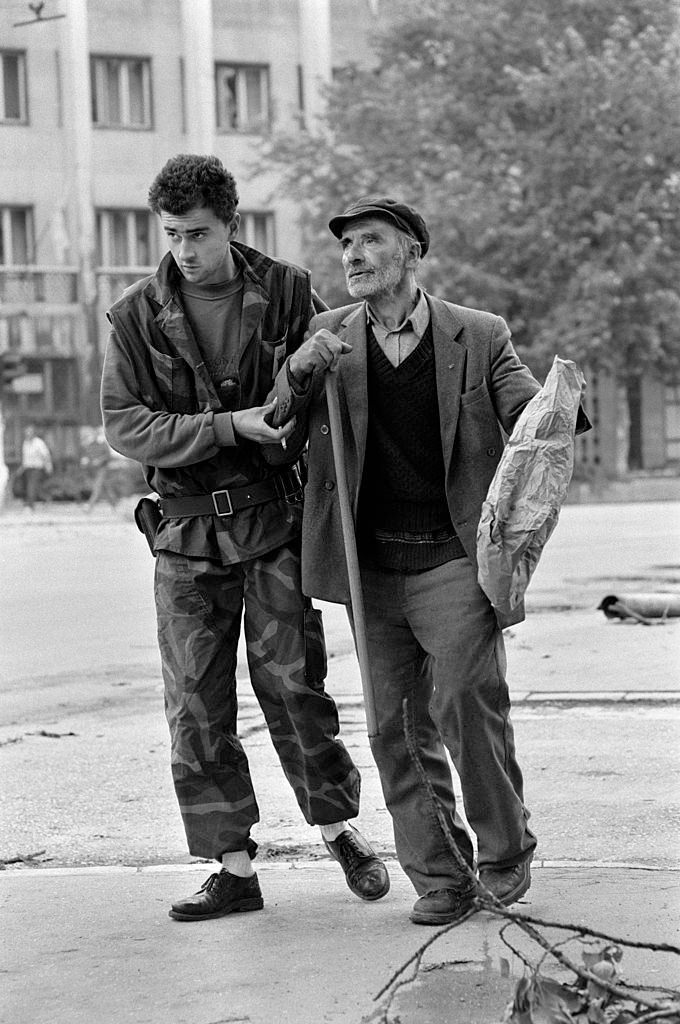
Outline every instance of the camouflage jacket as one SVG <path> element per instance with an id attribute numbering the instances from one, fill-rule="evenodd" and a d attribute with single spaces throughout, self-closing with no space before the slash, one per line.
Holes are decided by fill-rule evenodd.
<path id="1" fill-rule="evenodd" d="M 156 273 L 131 286 L 107 313 L 111 328 L 105 355 L 101 390 L 102 414 L 107 440 L 116 451 L 142 464 L 149 487 L 165 498 L 201 494 L 264 479 L 276 471 L 266 463 L 257 444 L 235 438 L 232 445 L 218 446 L 215 429 L 216 417 L 232 417 L 222 404 L 182 308 L 177 285 L 179 272 L 170 253 L 165 256 Z M 239 390 L 237 408 L 250 408 L 264 404 L 281 364 L 301 344 L 314 308 L 310 272 L 267 256 L 238 243 L 232 243 L 233 258 L 243 273 L 244 283 L 239 350 L 232 363 Z M 227 565 L 279 547 L 299 532 L 301 510 L 281 500 L 240 511 L 225 520 L 210 516 L 163 520 L 154 548 L 219 559 Z"/>

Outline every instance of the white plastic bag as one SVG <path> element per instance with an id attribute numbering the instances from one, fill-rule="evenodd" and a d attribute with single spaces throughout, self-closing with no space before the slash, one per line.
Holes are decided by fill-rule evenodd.
<path id="1" fill-rule="evenodd" d="M 502 613 L 511 613 L 522 599 L 546 543 L 554 529 L 573 473 L 575 424 L 585 380 L 576 363 L 556 356 L 544 385 L 524 409 L 505 448 L 483 505 L 477 535 L 478 581 L 494 607 Z"/>

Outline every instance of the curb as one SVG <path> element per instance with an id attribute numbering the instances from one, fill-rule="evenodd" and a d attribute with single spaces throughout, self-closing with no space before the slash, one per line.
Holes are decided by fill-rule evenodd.
<path id="1" fill-rule="evenodd" d="M 512 703 L 515 707 L 521 704 L 586 704 L 590 705 L 620 703 L 637 704 L 641 703 L 656 704 L 665 704 L 680 703 L 680 691 L 674 690 L 650 691 L 626 691 L 591 691 L 587 692 L 561 691 L 531 691 L 511 694 Z"/>
<path id="2" fill-rule="evenodd" d="M 540 705 L 565 706 L 630 705 L 671 705 L 680 704 L 680 690 L 650 691 L 613 691 L 591 692 L 561 691 L 535 691 L 514 693 L 511 689 L 510 695 L 513 709 L 530 707 Z M 353 699 L 335 694 L 335 698 L 342 707 L 362 709 L 364 705 L 362 699 Z M 248 705 L 244 699 L 244 707 Z"/>
<path id="3" fill-rule="evenodd" d="M 214 864 L 200 861 L 189 863 L 145 865 L 89 865 L 65 867 L 41 867 L 39 863 L 13 868 L 6 868 L 0 872 L 0 885 L 4 877 L 40 878 L 45 876 L 120 875 L 186 873 L 197 872 L 206 873 Z M 534 859 L 531 866 L 533 870 L 595 870 L 665 872 L 680 873 L 680 865 L 662 866 L 635 862 L 615 861 L 600 861 L 546 860 Z M 335 875 L 334 861 L 325 859 L 294 857 L 286 859 L 279 858 L 274 862 L 258 865 L 258 871 L 277 872 L 296 870 L 330 870 Z M 386 865 L 395 871 L 399 866 L 395 858 L 384 857 Z"/>

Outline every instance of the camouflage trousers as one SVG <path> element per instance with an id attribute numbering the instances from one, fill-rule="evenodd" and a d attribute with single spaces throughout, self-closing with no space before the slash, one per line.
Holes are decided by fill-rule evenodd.
<path id="1" fill-rule="evenodd" d="M 165 709 L 171 736 L 171 763 L 174 783 L 191 855 L 219 859 L 222 853 L 247 849 L 254 857 L 257 846 L 250 837 L 250 829 L 260 818 L 245 751 L 237 735 L 236 651 L 243 617 L 250 680 L 282 766 L 308 824 L 329 824 L 358 815 L 360 776 L 338 734 L 339 724 L 335 701 L 324 691 L 325 655 L 320 613 L 305 602 L 301 592 L 299 553 L 288 546 L 251 561 L 229 566 L 164 551 L 157 553 L 155 591 L 159 641 L 165 688 Z"/>

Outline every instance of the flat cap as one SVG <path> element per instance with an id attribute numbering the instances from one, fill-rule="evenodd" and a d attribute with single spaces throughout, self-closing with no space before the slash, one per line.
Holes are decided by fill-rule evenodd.
<path id="1" fill-rule="evenodd" d="M 402 230 L 413 237 L 420 243 L 422 257 L 428 251 L 430 239 L 428 230 L 423 218 L 413 207 L 392 198 L 375 195 L 362 196 L 345 209 L 341 214 L 334 217 L 329 221 L 329 227 L 333 235 L 337 238 L 341 238 L 344 228 L 349 221 L 365 216 L 379 216 L 390 221 Z"/>

